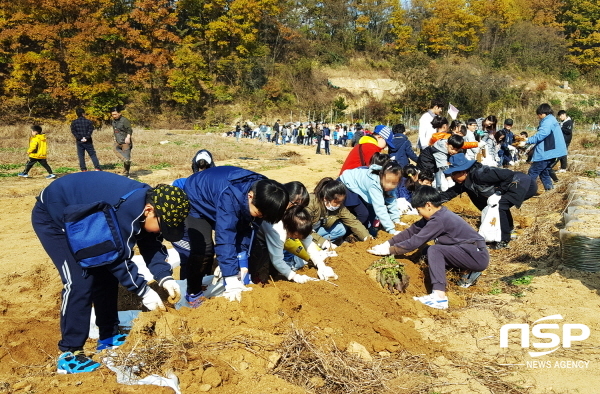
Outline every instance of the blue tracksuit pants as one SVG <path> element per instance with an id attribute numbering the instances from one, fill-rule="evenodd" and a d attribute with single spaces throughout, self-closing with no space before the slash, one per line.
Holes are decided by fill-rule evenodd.
<path id="1" fill-rule="evenodd" d="M 89 335 L 91 308 L 93 303 L 95 309 L 97 326 L 99 327 L 100 339 L 105 339 L 117 334 L 119 321 L 117 305 L 118 291 L 118 281 L 104 266 L 86 270 L 88 274 L 84 276 L 84 271 L 75 260 L 70 250 L 63 230 L 52 219 L 43 204 L 37 202 L 32 213 L 32 222 L 34 230 L 43 246 L 58 270 L 63 284 L 60 318 L 61 337 L 58 346 L 61 351 L 82 349 Z"/>

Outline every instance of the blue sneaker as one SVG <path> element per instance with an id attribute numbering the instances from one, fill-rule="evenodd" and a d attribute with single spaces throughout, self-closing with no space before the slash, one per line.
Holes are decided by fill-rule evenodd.
<path id="1" fill-rule="evenodd" d="M 77 350 L 73 352 L 66 352 L 60 355 L 57 364 L 57 373 L 62 374 L 70 374 L 88 372 L 94 371 L 101 366 L 101 364 L 92 360 L 91 358 L 86 356 L 82 350 Z"/>
<path id="2" fill-rule="evenodd" d="M 205 299 L 202 291 L 199 293 L 195 295 L 191 294 L 187 294 L 186 293 L 185 298 L 188 303 L 190 307 L 190 308 L 195 309 L 201 306 Z"/>
<path id="3" fill-rule="evenodd" d="M 54 174 L 50 174 L 44 178 L 48 179 L 52 179 L 56 177 L 56 175 Z"/>
<path id="4" fill-rule="evenodd" d="M 21 177 L 28 178 L 29 176 L 28 174 L 24 173 L 18 173 L 18 176 Z"/>
<path id="5" fill-rule="evenodd" d="M 127 338 L 127 334 L 118 334 L 111 337 L 99 340 L 98 339 L 97 351 L 101 351 L 105 349 L 114 349 L 124 344 L 124 343 Z"/>

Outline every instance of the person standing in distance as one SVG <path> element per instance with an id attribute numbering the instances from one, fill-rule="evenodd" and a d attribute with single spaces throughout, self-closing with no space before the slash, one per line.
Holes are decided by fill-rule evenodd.
<path id="1" fill-rule="evenodd" d="M 528 171 L 528 175 L 535 180 L 539 176 L 543 184 L 546 191 L 553 189 L 553 184 L 550 176 L 550 172 L 557 159 L 567 155 L 567 150 L 564 136 L 560 126 L 553 114 L 553 110 L 549 104 L 545 103 L 539 106 L 536 110 L 536 114 L 540 122 L 536 133 L 521 144 L 536 144 L 533 149 L 532 164 Z"/>
<path id="2" fill-rule="evenodd" d="M 76 111 L 77 119 L 71 122 L 71 131 L 75 138 L 76 139 L 77 151 L 80 169 L 83 172 L 87 171 L 85 160 L 85 152 L 87 151 L 96 171 L 101 171 L 100 163 L 96 155 L 96 152 L 93 145 L 92 136 L 94 129 L 93 123 L 85 117 L 85 111 L 81 108 L 77 108 Z"/>
<path id="3" fill-rule="evenodd" d="M 121 160 L 123 160 L 124 170 L 124 175 L 129 178 L 130 175 L 132 140 L 131 136 L 133 132 L 130 121 L 128 119 L 121 115 L 121 109 L 118 107 L 113 107 L 111 110 L 112 124 L 115 140 L 114 150 Z"/>
<path id="4" fill-rule="evenodd" d="M 565 110 L 560 110 L 557 114 L 558 119 L 561 130 L 563 134 L 568 154 L 568 149 L 572 139 L 573 127 L 573 121 L 567 114 Z M 559 172 L 565 172 L 567 168 L 567 155 L 560 157 L 560 168 Z"/>
<path id="5" fill-rule="evenodd" d="M 431 138 L 436 131 L 431 124 L 432 121 L 435 116 L 440 116 L 443 110 L 445 103 L 440 99 L 433 99 L 431 102 L 430 109 L 422 115 L 419 121 L 419 133 L 418 146 L 419 150 L 424 149 L 429 146 L 429 142 Z"/>

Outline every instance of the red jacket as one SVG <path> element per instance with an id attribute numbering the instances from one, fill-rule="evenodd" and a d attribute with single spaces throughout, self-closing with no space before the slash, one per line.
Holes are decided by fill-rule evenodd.
<path id="1" fill-rule="evenodd" d="M 351 151 L 347 157 L 344 163 L 340 172 L 340 176 L 346 169 L 352 169 L 357 168 L 363 166 L 369 166 L 369 163 L 373 155 L 377 152 L 381 152 L 382 150 L 378 145 L 371 143 L 363 143 L 355 146 Z M 361 160 L 361 150 L 362 152 L 362 160 Z"/>

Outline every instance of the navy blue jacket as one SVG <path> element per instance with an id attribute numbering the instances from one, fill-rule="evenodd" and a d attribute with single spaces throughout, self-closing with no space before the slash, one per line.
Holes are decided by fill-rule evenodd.
<path id="1" fill-rule="evenodd" d="M 149 185 L 109 172 L 87 172 L 71 174 L 57 179 L 42 191 L 38 198 L 58 226 L 64 228 L 63 212 L 66 207 L 71 205 L 91 203 L 104 200 L 112 205 L 118 204 L 120 198 L 132 190 L 139 189 L 120 205 L 116 213 L 118 222 L 123 239 L 126 245 L 123 260 L 115 262 L 107 267 L 120 283 L 130 291 L 140 295 L 146 291 L 146 281 L 143 276 L 138 275 L 137 266 L 129 260 L 134 254 L 133 248 L 137 244 L 146 264 L 157 281 L 161 280 L 172 275 L 171 265 L 166 260 L 168 255 L 166 249 L 162 244 L 163 237 L 159 234 L 149 233 L 142 229 L 143 212 L 146 202 L 146 193 L 150 189 Z"/>
<path id="2" fill-rule="evenodd" d="M 412 148 L 412 145 L 408 138 L 402 133 L 394 134 L 393 143 L 396 149 L 392 149 L 388 144 L 388 152 L 401 167 L 403 167 L 409 164 L 409 159 L 413 160 L 415 163 L 418 161 L 418 157 Z"/>
<path id="3" fill-rule="evenodd" d="M 249 251 L 253 223 L 260 224 L 261 220 L 250 215 L 248 193 L 254 183 L 260 180 L 268 179 L 264 176 L 241 168 L 230 166 L 222 166 L 207 169 L 192 175 L 186 180 L 184 189 L 188 196 L 190 203 L 190 215 L 197 218 L 201 218 L 210 222 L 215 232 L 215 251 L 223 276 L 233 276 L 239 273 L 239 265 L 237 259 L 237 254 L 242 251 Z"/>

